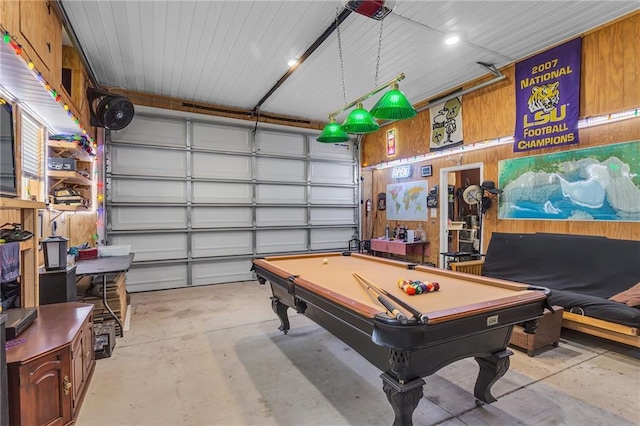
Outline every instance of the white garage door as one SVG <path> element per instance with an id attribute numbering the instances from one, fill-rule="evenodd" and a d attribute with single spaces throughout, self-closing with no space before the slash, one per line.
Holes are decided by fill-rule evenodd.
<path id="1" fill-rule="evenodd" d="M 129 126 L 107 136 L 106 155 L 106 239 L 111 244 L 129 244 L 136 257 L 128 276 L 127 288 L 131 292 L 230 282 L 255 279 L 250 267 L 253 258 L 270 255 L 347 249 L 349 240 L 358 233 L 358 166 L 353 144 L 322 144 L 315 141 L 315 135 L 296 128 L 289 130 L 257 130 L 254 135 L 253 128 L 175 117 L 168 111 L 166 116 L 137 114 Z"/>

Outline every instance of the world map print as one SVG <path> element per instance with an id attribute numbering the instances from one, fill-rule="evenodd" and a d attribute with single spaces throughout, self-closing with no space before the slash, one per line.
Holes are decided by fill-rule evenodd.
<path id="1" fill-rule="evenodd" d="M 426 199 L 428 191 L 428 184 L 426 180 L 422 181 L 418 181 L 402 183 L 398 183 L 387 185 L 386 200 L 387 198 L 387 220 L 427 221 L 427 214 Z"/>

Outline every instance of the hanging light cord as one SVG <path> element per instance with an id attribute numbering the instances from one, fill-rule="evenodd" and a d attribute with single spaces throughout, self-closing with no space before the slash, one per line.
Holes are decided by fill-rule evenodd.
<path id="1" fill-rule="evenodd" d="M 341 34 L 339 25 L 337 25 L 337 33 L 339 52 L 339 56 L 341 68 L 342 83 L 343 95 L 343 101 L 345 105 L 347 102 L 346 85 L 345 81 L 344 66 L 343 56 L 341 42 Z M 338 20 L 338 13 L 339 7 L 336 7 L 336 24 Z"/>
<path id="2" fill-rule="evenodd" d="M 383 24 L 384 20 L 382 19 L 380 22 L 379 36 L 378 47 L 376 63 L 375 79 L 374 83 L 374 87 L 378 88 L 377 87 L 378 83 L 379 69 L 381 54 L 382 39 L 383 29 Z"/>

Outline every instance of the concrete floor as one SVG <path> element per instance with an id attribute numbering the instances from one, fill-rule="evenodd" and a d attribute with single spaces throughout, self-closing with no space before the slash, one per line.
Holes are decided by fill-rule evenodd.
<path id="1" fill-rule="evenodd" d="M 255 282 L 239 283 L 131 294 L 131 329 L 118 339 L 112 357 L 97 361 L 94 375 L 79 414 L 77 425 L 388 425 L 393 422 L 393 412 L 382 390 L 381 372 L 345 344 L 305 317 L 290 310 L 291 330 L 287 336 L 278 331 L 279 321 L 270 307 L 270 289 Z M 478 365 L 471 359 L 459 361 L 426 378 L 423 397 L 413 416 L 415 425 L 640 425 L 640 350 L 564 330 L 559 348 L 542 349 L 533 359 L 515 348 L 508 373 L 492 387 L 497 403 L 476 407 L 472 393 Z"/>

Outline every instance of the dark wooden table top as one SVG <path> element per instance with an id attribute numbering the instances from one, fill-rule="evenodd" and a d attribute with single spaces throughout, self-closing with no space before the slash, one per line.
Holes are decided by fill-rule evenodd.
<path id="1" fill-rule="evenodd" d="M 38 318 L 14 340 L 19 341 L 24 341 L 8 348 L 6 352 L 7 364 L 16 363 L 25 363 L 39 356 L 58 349 L 71 342 L 79 331 L 84 321 L 93 309 L 93 305 L 79 302 L 70 302 L 38 306 Z"/>

